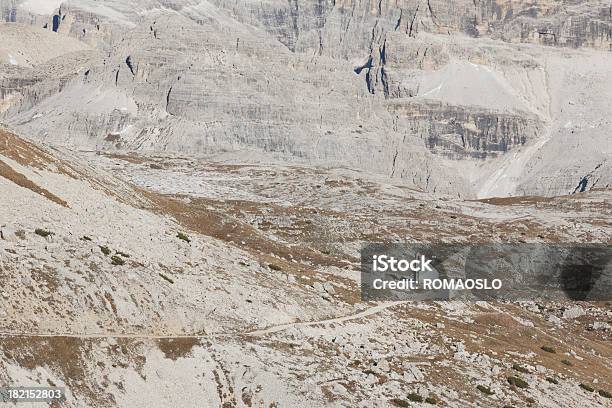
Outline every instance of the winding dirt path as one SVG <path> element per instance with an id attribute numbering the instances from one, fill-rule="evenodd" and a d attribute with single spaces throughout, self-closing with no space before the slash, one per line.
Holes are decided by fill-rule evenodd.
<path id="1" fill-rule="evenodd" d="M 150 334 L 126 333 L 121 334 L 113 333 L 40 333 L 18 332 L 0 332 L 0 338 L 5 337 L 38 337 L 42 338 L 57 337 L 88 339 L 118 338 L 135 339 L 168 339 L 191 338 L 223 338 L 243 336 L 252 337 L 259 337 L 296 327 L 303 327 L 323 325 L 338 323 L 359 319 L 377 314 L 389 308 L 406 303 L 408 301 L 399 301 L 380 304 L 370 307 L 362 311 L 348 315 L 328 319 L 303 322 L 288 323 L 276 325 L 263 329 L 247 332 L 230 333 L 208 334 L 169 334 L 164 335 Z"/>

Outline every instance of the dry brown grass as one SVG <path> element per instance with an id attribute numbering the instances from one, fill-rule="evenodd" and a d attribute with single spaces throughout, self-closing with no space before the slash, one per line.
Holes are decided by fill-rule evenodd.
<path id="1" fill-rule="evenodd" d="M 23 139 L 16 135 L 0 128 L 0 155 L 13 160 L 23 166 L 37 170 L 50 172 L 63 175 L 75 180 L 87 181 L 92 188 L 101 191 L 123 203 L 130 205 L 142 204 L 143 199 L 135 189 L 114 179 L 104 178 L 84 167 L 66 160 L 61 160 L 32 143 Z M 23 175 L 17 172 L 8 165 L 0 161 L 0 175 L 21 186 L 29 189 L 63 206 L 68 206 L 65 201 L 29 180 Z"/>
<path id="2" fill-rule="evenodd" d="M 0 154 L 13 160 L 24 166 L 33 167 L 40 169 L 44 169 L 50 164 L 56 161 L 48 154 L 41 149 L 11 133 L 0 128 Z"/>
<path id="3" fill-rule="evenodd" d="M 157 342 L 159 349 L 164 353 L 165 357 L 169 359 L 176 360 L 182 357 L 186 357 L 191 355 L 191 351 L 195 346 L 200 345 L 200 338 L 186 338 L 164 339 L 159 339 Z"/>
<path id="4" fill-rule="evenodd" d="M 64 207 L 68 207 L 67 202 L 54 194 L 36 184 L 20 173 L 16 171 L 4 162 L 0 160 L 0 176 L 14 183 L 19 186 L 30 190 L 46 198 L 51 201 Z"/>
<path id="5" fill-rule="evenodd" d="M 455 320 L 445 319 L 444 335 L 452 338 L 463 339 L 469 352 L 477 352 L 490 355 L 494 352 L 501 356 L 510 351 L 526 354 L 533 352 L 536 356 L 526 362 L 532 364 L 540 364 L 577 381 L 591 383 L 596 377 L 603 389 L 612 387 L 608 360 L 612 354 L 612 346 L 607 342 L 585 336 L 584 327 L 578 327 L 574 330 L 550 332 L 551 325 L 540 316 L 526 311 L 518 306 L 509 304 L 495 304 L 506 312 L 501 313 L 485 311 L 472 317 L 475 323 L 467 323 Z M 433 312 L 421 309 L 410 309 L 411 316 L 433 325 L 441 319 Z M 570 367 L 563 364 L 561 360 L 567 358 L 563 353 L 573 350 L 581 356 L 584 360 L 571 359 L 574 365 Z M 528 319 L 534 323 L 534 327 L 527 327 L 514 320 L 508 313 L 521 318 Z M 547 353 L 540 348 L 544 344 L 551 346 L 557 350 L 556 354 Z M 399 308 L 396 313 L 402 313 Z M 595 356 L 590 350 L 595 350 Z"/>
<path id="6" fill-rule="evenodd" d="M 14 361 L 20 366 L 33 371 L 38 367 L 44 367 L 50 369 L 64 382 L 69 386 L 73 393 L 81 394 L 100 407 L 113 406 L 113 395 L 105 393 L 103 389 L 93 389 L 82 381 L 88 377 L 87 363 L 89 359 L 88 354 L 92 347 L 91 341 L 87 340 L 69 337 L 34 337 L 25 336 L 21 337 L 14 337 L 0 338 L 0 351 L 8 361 Z"/>
<path id="7" fill-rule="evenodd" d="M 327 255 L 303 245 L 290 246 L 271 239 L 252 226 L 236 218 L 231 216 L 232 211 L 214 209 L 216 203 L 212 200 L 199 198 L 187 203 L 177 198 L 140 190 L 140 193 L 154 204 L 149 210 L 169 215 L 176 219 L 185 228 L 207 236 L 213 237 L 237 247 L 248 252 L 263 265 L 273 264 L 278 266 L 282 272 L 294 275 L 297 280 L 305 284 L 313 284 L 312 280 L 305 281 L 303 276 L 314 277 L 316 268 L 329 266 L 344 267 L 346 263 L 334 256 Z M 350 303 L 359 302 L 359 291 L 353 281 L 339 277 L 333 278 L 351 289 L 336 288 L 336 296 Z M 245 210 L 254 203 L 239 202 L 234 201 Z M 234 212 L 241 209 L 234 207 Z M 307 267 L 304 263 L 312 265 Z"/>
<path id="8" fill-rule="evenodd" d="M 515 197 L 495 197 L 486 199 L 476 200 L 477 201 L 493 205 L 501 206 L 514 205 L 534 205 L 542 203 L 549 203 L 553 201 L 553 198 L 538 196 L 519 196 Z"/>

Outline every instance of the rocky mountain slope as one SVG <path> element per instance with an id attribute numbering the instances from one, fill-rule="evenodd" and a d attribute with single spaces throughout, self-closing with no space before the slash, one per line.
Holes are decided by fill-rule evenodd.
<path id="1" fill-rule="evenodd" d="M 0 0 L 0 351 L 0 385 L 66 387 L 68 394 L 61 407 L 325 407 L 487 406 L 580 407 L 612 406 L 610 302 L 367 302 L 360 297 L 359 249 L 364 242 L 529 243 L 546 244 L 611 243 L 612 7 L 609 1 L 561 0 L 254 1 L 195 0 Z"/>
<path id="2" fill-rule="evenodd" d="M 365 173 L 345 170 L 325 171 L 281 164 L 230 164 L 198 158 L 91 154 L 80 159 L 65 150 L 32 144 L 6 131 L 0 132 L 0 232 L 0 380 L 7 385 L 56 385 L 69 389 L 66 407 L 223 406 L 404 406 L 417 397 L 446 406 L 521 405 L 554 406 L 602 406 L 610 389 L 610 304 L 557 302 L 508 304 L 479 302 L 371 303 L 359 299 L 358 249 L 363 239 L 463 240 L 473 242 L 609 242 L 611 209 L 607 190 L 551 199 L 513 199 L 481 201 L 442 200 Z M 510 376 L 526 381 L 526 389 L 507 383 Z"/>
<path id="3" fill-rule="evenodd" d="M 15 57 L 21 49 L 36 49 L 9 33 L 28 23 L 35 26 L 26 30 L 48 41 L 50 32 L 55 38 L 35 60 L 25 63 L 3 56 L 0 115 L 4 122 L 32 136 L 81 149 L 114 149 L 187 153 L 250 149 L 284 155 L 287 161 L 304 160 L 312 164 L 338 164 L 401 179 L 408 184 L 434 193 L 465 197 L 508 196 L 526 194 L 553 195 L 610 186 L 609 136 L 612 89 L 609 82 L 611 31 L 610 4 L 596 1 L 550 2 L 409 1 L 404 3 L 374 2 L 267 2 L 263 4 L 193 1 L 74 1 L 2 1 L 0 8 L 6 21 L 16 21 L 1 27 L 4 46 Z"/>

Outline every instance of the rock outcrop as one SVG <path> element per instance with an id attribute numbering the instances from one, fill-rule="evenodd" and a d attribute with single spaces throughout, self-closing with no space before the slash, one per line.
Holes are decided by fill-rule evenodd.
<path id="1" fill-rule="evenodd" d="M 580 149 L 568 152 L 568 140 L 580 135 L 558 124 L 569 116 L 559 106 L 571 102 L 571 95 L 562 89 L 575 86 L 597 95 L 598 106 L 575 105 L 572 116 L 581 117 L 588 110 L 589 121 L 607 127 L 605 107 L 612 99 L 609 88 L 591 77 L 604 78 L 611 60 L 609 8 L 602 2 L 523 2 L 409 1 L 400 3 L 355 1 L 331 2 L 269 2 L 262 4 L 191 1 L 140 1 L 129 4 L 111 0 L 61 2 L 45 17 L 34 2 L 3 1 L 3 19 L 40 27 L 26 30 L 74 48 L 46 46 L 28 65 L 7 63 L 0 71 L 0 119 L 35 137 L 80 148 L 161 151 L 201 154 L 249 149 L 283 155 L 288 160 L 358 168 L 405 180 L 408 185 L 436 193 L 467 197 L 487 195 L 564 194 L 591 188 L 609 186 L 609 161 Z M 576 143 L 598 149 L 605 135 L 588 133 Z M 585 76 L 569 75 L 565 81 L 550 80 L 559 73 L 578 70 Z M 37 49 L 14 38 L 8 37 L 9 47 Z M 563 182 L 554 174 L 553 167 L 563 172 Z M 548 154 L 546 162 L 534 159 Z"/>

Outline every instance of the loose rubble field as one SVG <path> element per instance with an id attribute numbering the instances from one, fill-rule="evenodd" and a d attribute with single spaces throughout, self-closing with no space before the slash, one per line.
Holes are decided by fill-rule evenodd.
<path id="1" fill-rule="evenodd" d="M 371 240 L 506 242 L 610 242 L 610 191 L 603 190 L 555 198 L 527 197 L 473 201 L 433 198 L 422 192 L 353 170 L 231 160 L 234 164 L 208 158 L 78 153 L 36 146 L 3 132 L 0 147 L 0 163 L 11 171 L 1 175 L 0 257 L 0 380 L 5 384 L 66 386 L 70 396 L 62 406 L 193 406 L 195 400 L 204 406 L 408 406 L 435 403 L 440 406 L 609 406 L 612 308 L 609 303 L 553 302 L 544 303 L 430 302 L 371 303 L 359 300 L 358 250 L 361 242 Z"/>
<path id="2" fill-rule="evenodd" d="M 364 242 L 612 244 L 612 114 L 612 10 L 609 0 L 346 0 L 340 1 L 278 0 L 0 0 L 0 386 L 59 386 L 67 389 L 67 399 L 49 406 L 74 408 L 263 407 L 612 407 L 612 304 L 608 302 L 467 302 L 366 302 L 360 295 L 359 250 Z"/>

